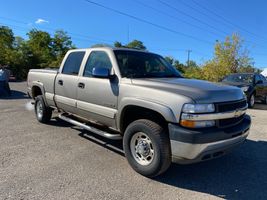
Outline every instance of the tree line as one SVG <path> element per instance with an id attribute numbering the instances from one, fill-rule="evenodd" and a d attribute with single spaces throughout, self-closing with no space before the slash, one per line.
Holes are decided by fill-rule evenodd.
<path id="1" fill-rule="evenodd" d="M 29 70 L 33 68 L 51 68 L 59 66 L 66 52 L 70 49 L 76 48 L 72 41 L 70 36 L 64 30 L 58 30 L 52 35 L 47 32 L 35 29 L 30 30 L 27 34 L 28 39 L 24 39 L 19 36 L 14 36 L 13 30 L 6 26 L 0 26 L 0 66 L 8 66 L 13 72 L 17 79 L 25 79 Z M 226 75 L 239 72 L 254 72 L 258 70 L 253 67 L 253 59 L 249 56 L 249 52 L 244 46 L 244 42 L 238 34 L 229 35 L 224 41 L 217 41 L 214 46 L 214 51 L 213 58 L 199 65 L 194 61 L 190 60 L 187 64 L 184 64 L 175 59 L 171 56 L 165 56 L 166 60 L 179 70 L 185 77 L 201 79 L 213 81 L 218 81 Z M 134 40 L 126 44 L 116 41 L 113 46 L 118 47 L 131 48 L 145 50 L 147 49 L 143 42 L 138 40 Z M 102 46 L 107 46 L 104 44 L 96 44 L 91 47 Z"/>

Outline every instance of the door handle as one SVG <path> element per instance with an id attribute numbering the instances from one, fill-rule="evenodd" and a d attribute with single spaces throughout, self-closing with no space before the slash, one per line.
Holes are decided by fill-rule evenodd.
<path id="1" fill-rule="evenodd" d="M 79 84 L 78 82 L 78 87 L 82 89 L 85 88 L 85 84 L 80 82 Z"/>
<path id="2" fill-rule="evenodd" d="M 63 80 L 58 80 L 58 84 L 61 85 L 63 85 Z"/>

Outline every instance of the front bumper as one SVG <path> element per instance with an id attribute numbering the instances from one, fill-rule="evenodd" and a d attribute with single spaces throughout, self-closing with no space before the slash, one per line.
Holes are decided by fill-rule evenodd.
<path id="1" fill-rule="evenodd" d="M 181 164 L 186 164 L 198 162 L 218 157 L 227 153 L 231 151 L 235 147 L 244 142 L 249 133 L 249 129 L 251 124 L 251 118 L 246 114 L 242 122 L 232 127 L 223 129 L 214 127 L 212 128 L 193 130 L 195 129 L 187 129 L 173 124 L 169 124 L 169 132 L 171 144 L 172 158 L 173 162 Z"/>

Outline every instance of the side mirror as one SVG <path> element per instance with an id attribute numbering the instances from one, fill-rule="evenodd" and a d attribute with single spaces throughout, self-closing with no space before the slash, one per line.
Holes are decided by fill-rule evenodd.
<path id="1" fill-rule="evenodd" d="M 256 83 L 256 85 L 259 84 L 263 84 L 263 81 L 262 80 L 258 80 Z"/>
<path id="2" fill-rule="evenodd" d="M 110 76 L 110 70 L 107 68 L 102 68 L 96 67 L 98 68 L 93 68 L 92 72 L 92 76 L 98 78 L 109 78 Z"/>

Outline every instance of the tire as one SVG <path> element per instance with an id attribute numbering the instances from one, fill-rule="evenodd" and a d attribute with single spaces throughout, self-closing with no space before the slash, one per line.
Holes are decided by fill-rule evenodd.
<path id="1" fill-rule="evenodd" d="M 248 106 L 249 108 L 253 108 L 255 103 L 255 94 L 253 93 L 249 96 L 248 101 Z"/>
<path id="2" fill-rule="evenodd" d="M 37 120 L 42 123 L 48 123 L 50 121 L 52 114 L 52 110 L 51 108 L 46 106 L 43 98 L 42 95 L 40 95 L 35 98 L 35 112 Z"/>
<path id="3" fill-rule="evenodd" d="M 168 135 L 164 129 L 158 124 L 152 121 L 145 119 L 141 119 L 133 122 L 128 126 L 124 134 L 123 143 L 124 152 L 128 162 L 134 170 L 144 176 L 152 178 L 161 174 L 166 171 L 169 167 L 171 163 L 171 158 L 170 141 Z"/>

